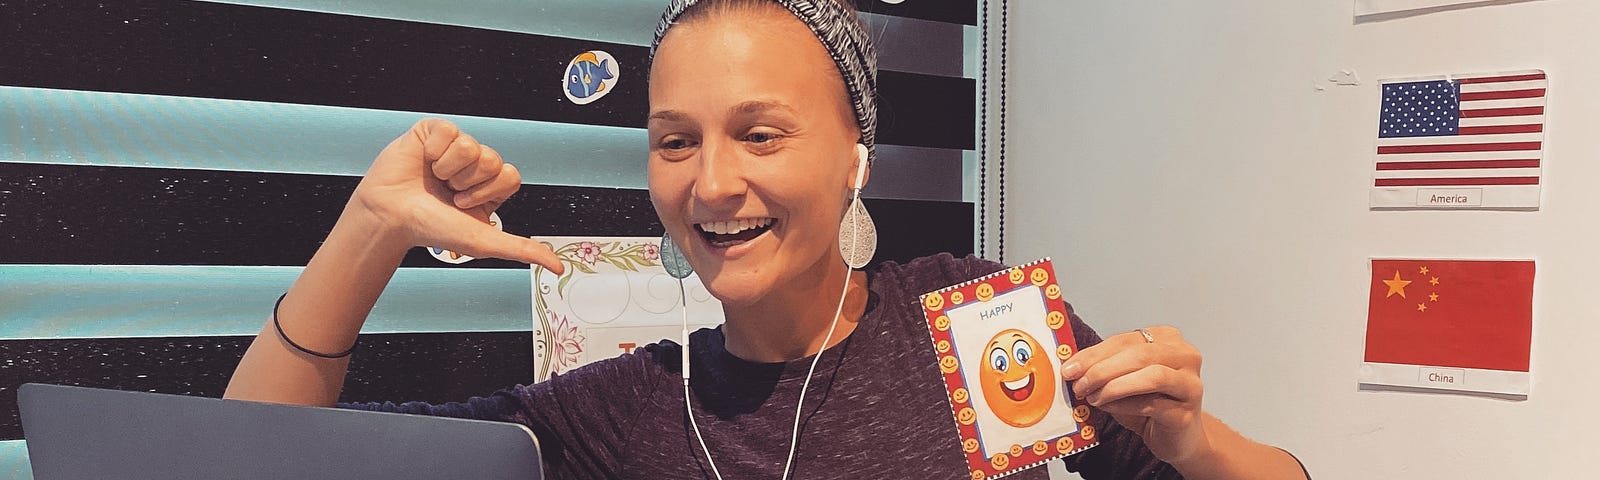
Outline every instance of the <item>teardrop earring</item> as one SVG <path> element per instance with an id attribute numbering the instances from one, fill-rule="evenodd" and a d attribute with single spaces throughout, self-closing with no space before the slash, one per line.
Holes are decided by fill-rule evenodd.
<path id="1" fill-rule="evenodd" d="M 869 151 L 863 144 L 857 144 L 857 173 L 852 190 L 852 201 L 841 222 L 839 232 L 839 245 L 841 256 L 852 269 L 858 269 L 867 265 L 875 254 L 878 237 L 874 223 L 861 200 L 861 190 L 864 183 Z"/>
<path id="2" fill-rule="evenodd" d="M 664 233 L 661 239 L 659 249 L 662 264 L 667 273 L 674 278 L 681 280 L 686 278 L 693 273 L 692 268 L 684 255 L 671 238 L 669 234 Z"/>

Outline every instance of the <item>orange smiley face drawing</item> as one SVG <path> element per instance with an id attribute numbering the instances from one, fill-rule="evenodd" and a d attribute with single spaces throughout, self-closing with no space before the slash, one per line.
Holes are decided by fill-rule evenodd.
<path id="1" fill-rule="evenodd" d="M 978 375 L 985 401 L 994 415 L 1007 424 L 1019 428 L 1032 426 L 1044 418 L 1052 406 L 1056 393 L 1056 372 L 1052 361 L 1034 358 L 1043 349 L 1036 339 L 1028 333 L 1015 329 L 1008 329 L 999 333 L 991 339 L 984 350 L 987 354 Z"/>

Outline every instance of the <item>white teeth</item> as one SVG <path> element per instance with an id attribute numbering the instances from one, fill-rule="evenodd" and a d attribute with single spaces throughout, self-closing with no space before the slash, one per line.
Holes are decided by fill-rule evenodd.
<path id="1" fill-rule="evenodd" d="M 773 220 L 772 218 L 762 218 L 758 219 L 742 219 L 730 221 L 709 222 L 698 224 L 699 228 L 707 232 L 724 235 L 737 233 L 751 229 L 765 227 L 771 224 Z"/>
<path id="2" fill-rule="evenodd" d="M 1008 382 L 1002 382 L 1006 389 L 1012 391 L 1016 391 L 1026 387 L 1032 382 L 1033 375 L 1029 375 L 1019 380 Z"/>

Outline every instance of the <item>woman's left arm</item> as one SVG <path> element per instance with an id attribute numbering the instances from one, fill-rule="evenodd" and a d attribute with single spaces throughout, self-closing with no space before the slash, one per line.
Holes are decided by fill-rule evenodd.
<path id="1" fill-rule="evenodd" d="M 1225 479 L 1299 479 L 1307 477 L 1300 463 L 1286 451 L 1248 439 L 1202 409 L 1203 386 L 1200 377 L 1201 356 L 1199 351 L 1185 340 L 1175 327 L 1154 327 L 1113 336 L 1101 343 L 1084 349 L 1063 362 L 1062 377 L 1073 382 L 1073 391 L 1080 399 L 1112 415 L 1118 423 L 1138 434 L 1156 457 L 1173 466 L 1188 480 Z"/>

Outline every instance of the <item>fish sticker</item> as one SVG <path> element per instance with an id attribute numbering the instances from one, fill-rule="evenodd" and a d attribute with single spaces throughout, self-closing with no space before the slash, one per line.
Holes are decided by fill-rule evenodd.
<path id="1" fill-rule="evenodd" d="M 618 65 L 615 59 L 608 53 L 597 49 L 580 53 L 569 62 L 563 80 L 564 93 L 569 100 L 580 105 L 591 103 L 613 91 L 618 80 Z"/>

